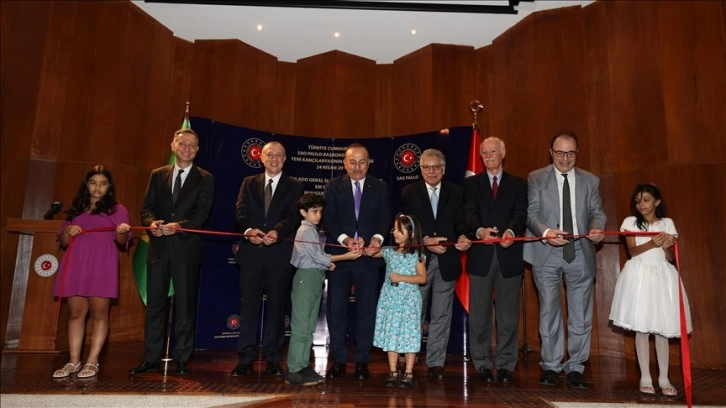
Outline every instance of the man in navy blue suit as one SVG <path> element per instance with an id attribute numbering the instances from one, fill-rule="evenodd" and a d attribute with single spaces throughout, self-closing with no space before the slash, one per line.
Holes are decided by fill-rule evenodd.
<path id="1" fill-rule="evenodd" d="M 340 263 L 334 272 L 328 273 L 327 318 L 330 337 L 330 350 L 334 362 L 328 373 L 328 378 L 339 378 L 345 376 L 347 357 L 346 338 L 349 297 L 352 283 L 356 289 L 356 331 L 355 374 L 358 379 L 367 379 L 369 375 L 368 366 L 374 331 L 376 308 L 380 288 L 382 260 L 372 258 L 380 249 L 391 223 L 391 204 L 389 187 L 381 180 L 368 175 L 370 161 L 368 151 L 363 145 L 355 143 L 347 147 L 344 159 L 346 173 L 329 181 L 325 190 L 324 224 L 327 229 L 329 243 L 343 247 L 331 247 L 330 253 L 335 254 L 364 247 L 364 256 L 354 261 Z"/>

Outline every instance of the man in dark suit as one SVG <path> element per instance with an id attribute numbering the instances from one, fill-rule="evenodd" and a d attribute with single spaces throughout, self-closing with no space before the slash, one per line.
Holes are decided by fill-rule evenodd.
<path id="1" fill-rule="evenodd" d="M 427 258 L 427 283 L 420 286 L 422 298 L 422 322 L 425 317 L 429 299 L 431 299 L 431 308 L 426 351 L 426 361 L 430 377 L 445 379 L 444 364 L 446 359 L 452 314 L 452 307 L 456 282 L 462 271 L 460 252 L 469 248 L 471 242 L 466 236 L 466 227 L 462 208 L 463 202 L 463 191 L 460 186 L 442 180 L 445 173 L 446 159 L 440 150 L 429 149 L 421 153 L 420 164 L 423 180 L 405 186 L 402 192 L 401 206 L 403 214 L 415 216 L 420 222 Z M 453 246 L 446 246 L 439 243 L 458 242 Z"/>
<path id="2" fill-rule="evenodd" d="M 212 207 L 214 195 L 214 180 L 213 175 L 192 163 L 199 149 L 198 137 L 192 129 L 182 129 L 175 132 L 170 148 L 175 155 L 175 164 L 152 170 L 141 212 L 142 225 L 149 227 L 150 236 L 147 257 L 147 302 L 144 337 L 144 361 L 138 366 L 130 370 L 130 374 L 139 374 L 158 367 L 162 352 L 168 309 L 167 297 L 171 280 L 174 288 L 175 322 L 175 335 L 176 343 L 173 352 L 176 373 L 185 374 L 188 370 L 187 364 L 192 354 L 195 334 L 197 289 L 202 246 L 202 235 L 194 233 L 177 232 L 178 228 L 199 229 L 206 223 Z"/>
<path id="3" fill-rule="evenodd" d="M 518 360 L 518 327 L 521 277 L 524 271 L 521 242 L 503 241 L 499 243 L 472 245 L 467 258 L 467 270 L 470 275 L 469 338 L 472 361 L 482 381 L 494 382 L 492 367 L 497 366 L 497 381 L 508 383 L 513 380 L 513 372 Z M 498 237 L 506 239 L 524 234 L 526 223 L 527 199 L 527 185 L 525 180 L 503 171 L 503 161 L 506 155 L 505 144 L 500 138 L 490 137 L 481 142 L 479 151 L 487 172 L 466 178 L 464 190 L 464 209 L 467 227 L 479 239 Z M 492 314 L 495 305 L 497 347 L 493 358 L 491 352 Z"/>
<path id="4" fill-rule="evenodd" d="M 253 362 L 257 357 L 258 320 L 263 292 L 267 294 L 267 318 L 263 336 L 262 348 L 267 362 L 266 371 L 272 375 L 281 375 L 282 347 L 284 343 L 284 325 L 285 307 L 293 274 L 293 268 L 290 262 L 295 234 L 300 220 L 296 204 L 303 191 L 303 184 L 281 172 L 287 156 L 283 145 L 275 140 L 264 145 L 261 156 L 265 171 L 260 175 L 246 177 L 242 182 L 236 204 L 235 215 L 237 230 L 246 234 L 240 241 L 236 259 L 240 269 L 241 308 L 240 315 L 240 331 L 237 349 L 238 355 L 238 364 L 231 372 L 231 376 L 241 376 L 251 373 Z"/>
<path id="5" fill-rule="evenodd" d="M 526 244 L 523 258 L 532 265 L 533 279 L 538 290 L 540 302 L 539 330 L 542 343 L 540 367 L 545 371 L 539 381 L 547 386 L 558 383 L 560 371 L 564 370 L 569 384 L 574 388 L 586 388 L 584 377 L 584 364 L 589 358 L 593 314 L 592 292 L 596 270 L 595 245 L 603 240 L 606 220 L 599 193 L 599 179 L 591 173 L 575 167 L 577 154 L 579 149 L 576 136 L 570 132 L 563 132 L 554 136 L 551 142 L 550 153 L 554 165 L 535 170 L 528 175 L 529 203 L 527 219 L 528 235 L 542 237 L 543 241 Z M 568 313 L 567 347 L 569 359 L 563 364 L 565 346 L 560 298 L 561 287 L 564 279 L 566 290 Z M 587 239 L 568 239 L 568 235 L 587 234 Z"/>
<path id="6" fill-rule="evenodd" d="M 391 227 L 391 208 L 389 187 L 381 180 L 368 175 L 370 161 L 368 150 L 361 144 L 352 144 L 346 148 L 344 160 L 345 174 L 329 181 L 325 190 L 324 224 L 327 229 L 329 243 L 342 247 L 331 247 L 330 251 L 333 255 L 364 246 L 364 256 L 353 261 L 338 264 L 335 271 L 328 273 L 327 318 L 330 337 L 330 351 L 334 362 L 327 375 L 332 379 L 345 376 L 347 358 L 346 337 L 349 299 L 351 283 L 356 287 L 356 331 L 355 374 L 358 379 L 365 379 L 369 377 L 368 365 L 370 358 L 369 354 L 373 339 L 377 301 L 380 288 L 382 260 L 371 258 L 379 251 L 385 236 Z"/>

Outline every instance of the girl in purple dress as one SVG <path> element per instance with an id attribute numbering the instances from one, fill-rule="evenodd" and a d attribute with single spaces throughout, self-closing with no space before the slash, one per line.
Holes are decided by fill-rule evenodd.
<path id="1" fill-rule="evenodd" d="M 66 211 L 67 218 L 58 234 L 59 243 L 62 248 L 68 248 L 72 236 L 73 242 L 71 249 L 64 254 L 54 288 L 54 296 L 67 298 L 69 309 L 68 333 L 70 361 L 61 368 L 53 373 L 53 378 L 63 378 L 77 372 L 79 378 L 95 377 L 99 370 L 98 358 L 107 336 L 109 324 L 109 311 L 111 299 L 118 297 L 118 249 L 127 246 L 131 237 L 128 212 L 125 207 L 116 201 L 114 181 L 111 172 L 102 165 L 97 165 L 88 171 L 82 181 L 71 208 Z M 86 328 L 86 318 L 89 313 L 93 323 L 92 330 L 91 348 L 85 365 L 81 366 L 81 352 Z M 108 228 L 109 231 L 83 233 L 90 230 Z"/>

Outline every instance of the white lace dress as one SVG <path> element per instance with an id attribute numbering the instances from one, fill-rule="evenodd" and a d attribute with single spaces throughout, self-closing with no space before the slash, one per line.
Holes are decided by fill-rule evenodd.
<path id="1" fill-rule="evenodd" d="M 613 324 L 628 330 L 647 333 L 655 333 L 669 338 L 680 337 L 679 299 L 678 295 L 679 277 L 677 270 L 666 258 L 662 248 L 653 248 L 627 261 L 616 283 L 610 315 Z M 664 232 L 678 236 L 672 219 L 664 218 L 646 227 L 648 232 Z M 625 218 L 620 231 L 642 231 L 637 228 L 635 216 Z M 692 331 L 689 303 L 684 288 L 682 292 L 688 333 Z M 651 240 L 652 236 L 635 236 L 636 244 L 640 245 Z"/>

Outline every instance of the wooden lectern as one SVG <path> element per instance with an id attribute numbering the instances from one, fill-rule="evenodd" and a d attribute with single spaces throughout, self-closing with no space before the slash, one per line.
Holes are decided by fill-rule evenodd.
<path id="1" fill-rule="evenodd" d="M 53 295 L 53 289 L 57 275 L 62 272 L 61 258 L 62 253 L 56 240 L 56 235 L 63 222 L 58 220 L 38 220 L 9 218 L 7 231 L 20 234 L 18 245 L 9 312 L 4 352 L 13 352 L 58 353 L 68 348 L 67 331 L 67 306 L 63 305 L 60 311 L 60 318 L 56 317 L 58 300 Z M 54 268 L 56 272 L 49 276 L 42 276 L 50 273 Z"/>

